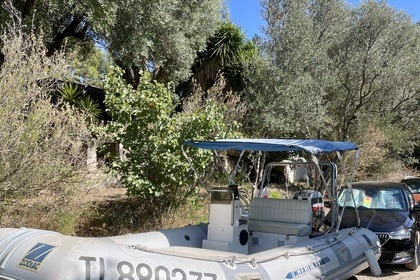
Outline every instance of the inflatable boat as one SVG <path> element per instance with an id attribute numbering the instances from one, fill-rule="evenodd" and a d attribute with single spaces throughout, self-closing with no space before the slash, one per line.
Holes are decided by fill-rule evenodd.
<path id="1" fill-rule="evenodd" d="M 287 161 L 270 163 L 265 168 L 263 178 L 249 202 L 241 197 L 241 187 L 233 183 L 235 170 L 229 174 L 229 184 L 225 186 L 206 187 L 210 197 L 210 215 L 208 223 L 180 228 L 120 236 L 97 238 L 65 236 L 56 232 L 25 228 L 19 229 L 6 228 L 0 229 L 0 279 L 7 280 L 171 280 L 233 280 L 284 279 L 346 279 L 369 267 L 375 276 L 381 273 L 377 260 L 380 255 L 380 241 L 374 233 L 364 228 L 351 228 L 339 230 L 340 214 L 336 205 L 337 183 L 337 168 L 335 164 L 320 162 L 319 157 L 325 153 L 341 153 L 353 150 L 358 155 L 357 146 L 350 142 L 333 142 L 318 140 L 250 139 L 226 139 L 214 141 L 189 141 L 184 143 L 182 150 L 198 148 L 225 152 L 238 151 L 240 160 L 246 152 L 297 152 L 311 156 L 311 161 Z M 306 183 L 316 189 L 301 185 L 295 177 L 292 183 L 300 188 L 288 184 L 284 197 L 274 197 L 269 188 L 273 185 L 268 178 L 274 173 L 281 173 L 285 171 L 295 170 Z M 329 226 L 323 224 L 326 201 L 327 196 L 334 219 Z M 281 169 L 286 165 L 292 167 Z"/>

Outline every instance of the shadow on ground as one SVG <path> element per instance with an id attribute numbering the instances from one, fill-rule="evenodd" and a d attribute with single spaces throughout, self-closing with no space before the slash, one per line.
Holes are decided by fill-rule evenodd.
<path id="1" fill-rule="evenodd" d="M 82 217 L 77 230 L 76 235 L 81 236 L 98 237 L 120 235 L 129 233 L 153 230 L 156 230 L 160 223 L 158 218 L 155 217 L 154 209 L 146 209 L 138 198 L 134 197 L 116 198 L 115 199 L 111 198 L 93 203 L 92 207 L 90 207 Z"/>

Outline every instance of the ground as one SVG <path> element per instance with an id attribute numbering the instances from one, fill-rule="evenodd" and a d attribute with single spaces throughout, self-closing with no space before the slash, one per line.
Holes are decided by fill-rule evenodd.
<path id="1" fill-rule="evenodd" d="M 420 268 L 419 268 L 415 271 L 411 271 L 407 269 L 406 269 L 404 265 L 381 265 L 382 274 L 381 275 L 377 277 L 373 276 L 372 275 L 369 269 L 367 269 L 357 275 L 356 276 L 357 280 L 372 280 L 376 279 L 387 280 L 393 280 L 420 279 Z"/>

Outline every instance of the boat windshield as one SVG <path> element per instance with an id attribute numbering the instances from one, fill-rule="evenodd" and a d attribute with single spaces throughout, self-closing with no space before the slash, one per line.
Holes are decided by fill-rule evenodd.
<path id="1" fill-rule="evenodd" d="M 344 190 L 339 197 L 338 202 L 339 207 L 355 207 L 359 209 L 372 209 L 377 210 L 384 209 L 405 210 L 407 207 L 406 203 L 404 199 L 403 190 L 399 188 L 386 188 L 382 189 L 376 188 L 353 188 L 352 192 L 353 190 L 354 202 L 349 189 Z"/>

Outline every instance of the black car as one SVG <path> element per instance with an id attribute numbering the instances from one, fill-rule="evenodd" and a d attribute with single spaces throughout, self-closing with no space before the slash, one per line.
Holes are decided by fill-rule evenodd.
<path id="1" fill-rule="evenodd" d="M 419 205 L 420 199 L 420 177 L 408 176 L 409 177 L 405 177 L 401 182 L 405 183 L 409 188 L 417 204 L 418 203 Z"/>
<path id="2" fill-rule="evenodd" d="M 379 262 L 385 264 L 404 264 L 409 269 L 413 270 L 417 269 L 419 261 L 419 237 L 415 204 L 412 194 L 406 184 L 393 182 L 358 182 L 352 184 L 353 196 L 347 188 L 339 195 L 339 202 L 340 210 L 345 209 L 340 227 L 343 228 L 358 226 L 355 207 L 357 210 L 360 221 L 360 226 L 369 229 L 377 234 L 382 244 L 382 252 Z"/>

